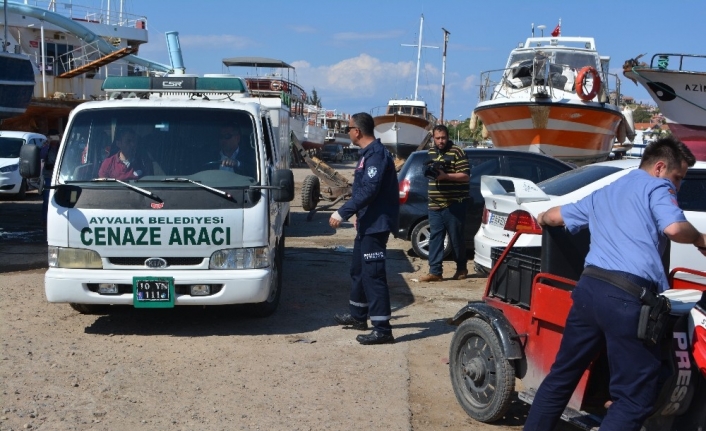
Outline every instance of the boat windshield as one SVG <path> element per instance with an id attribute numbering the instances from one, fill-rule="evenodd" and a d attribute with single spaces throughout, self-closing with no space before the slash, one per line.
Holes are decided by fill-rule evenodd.
<path id="1" fill-rule="evenodd" d="M 255 123 L 252 116 L 244 111 L 212 109 L 172 108 L 129 108 L 83 110 L 77 113 L 67 133 L 67 138 L 62 148 L 63 154 L 59 171 L 59 183 L 91 181 L 100 178 L 110 178 L 131 182 L 161 181 L 166 178 L 183 177 L 215 187 L 242 186 L 256 184 L 258 178 Z"/>
<path id="2" fill-rule="evenodd" d="M 590 66 L 596 68 L 600 68 L 599 57 L 595 54 L 576 51 L 560 50 L 552 50 L 542 49 L 541 51 L 550 56 L 551 63 L 559 65 L 565 65 L 577 71 L 586 66 Z M 535 56 L 535 50 L 530 51 L 518 52 L 512 53 L 509 62 L 510 67 L 526 60 L 532 60 Z"/>
<path id="3" fill-rule="evenodd" d="M 418 117 L 425 118 L 426 114 L 426 109 L 420 106 L 398 105 L 394 105 L 388 107 L 387 115 L 398 114 L 409 115 Z"/>

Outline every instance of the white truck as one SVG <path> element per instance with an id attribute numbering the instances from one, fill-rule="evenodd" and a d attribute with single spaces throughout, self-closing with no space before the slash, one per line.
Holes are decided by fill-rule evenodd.
<path id="1" fill-rule="evenodd" d="M 106 79 L 103 89 L 110 96 L 107 100 L 82 103 L 70 115 L 52 177 L 47 230 L 49 268 L 45 276 L 45 291 L 48 302 L 67 303 L 81 313 L 102 313 L 109 304 L 149 308 L 164 308 L 184 305 L 244 304 L 244 310 L 259 317 L 274 313 L 280 300 L 285 235 L 284 230 L 294 192 L 294 180 L 289 165 L 289 108 L 286 102 L 251 98 L 244 79 L 221 75 L 199 77 L 178 75 L 163 77 L 114 77 Z M 30 148 L 21 154 L 20 173 L 30 178 L 39 166 L 39 153 Z"/>

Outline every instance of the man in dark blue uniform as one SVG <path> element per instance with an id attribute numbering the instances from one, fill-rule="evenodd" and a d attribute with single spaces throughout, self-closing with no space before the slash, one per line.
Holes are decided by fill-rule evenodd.
<path id="1" fill-rule="evenodd" d="M 394 342 L 390 323 L 391 313 L 390 299 L 386 276 L 386 247 L 390 231 L 397 230 L 399 207 L 399 194 L 397 178 L 393 160 L 391 155 L 378 139 L 374 138 L 374 120 L 368 113 L 359 113 L 351 116 L 347 130 L 352 142 L 361 148 L 359 161 L 356 168 L 351 198 L 336 212 L 331 216 L 329 223 L 334 228 L 338 228 L 343 220 L 348 220 L 351 216 L 356 215 L 355 225 L 357 230 L 354 246 L 350 272 L 352 281 L 349 306 L 350 313 L 333 316 L 337 323 L 360 330 L 368 329 L 367 319 L 370 319 L 373 329 L 370 334 L 357 336 L 357 341 L 362 344 L 381 344 Z"/>
<path id="2" fill-rule="evenodd" d="M 637 337 L 641 300 L 619 287 L 622 278 L 656 293 L 669 288 L 661 259 L 668 240 L 694 245 L 706 256 L 706 235 L 700 233 L 686 219 L 676 200 L 676 193 L 689 167 L 696 163 L 693 154 L 683 143 L 671 138 L 663 138 L 646 147 L 639 168 L 575 203 L 553 208 L 537 216 L 540 225 L 563 226 L 573 234 L 588 226 L 591 236 L 590 250 L 585 260 L 586 269 L 572 293 L 573 304 L 568 316 L 559 351 L 548 375 L 538 389 L 524 427 L 524 431 L 553 431 L 583 373 L 602 349 L 606 348 L 610 371 L 609 389 L 612 402 L 600 426 L 601 431 L 638 431 L 651 412 L 658 393 L 659 346 L 649 346 Z M 631 229 L 624 229 L 624 220 L 632 220 Z"/>

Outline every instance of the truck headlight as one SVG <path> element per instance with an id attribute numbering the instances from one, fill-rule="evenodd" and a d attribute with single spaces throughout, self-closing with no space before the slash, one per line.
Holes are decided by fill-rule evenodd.
<path id="1" fill-rule="evenodd" d="M 269 252 L 267 247 L 259 247 L 255 248 L 249 248 L 227 249 L 217 251 L 210 256 L 209 269 L 246 269 L 265 268 L 269 267 Z"/>
<path id="2" fill-rule="evenodd" d="M 48 249 L 48 263 L 49 267 L 58 268 L 87 269 L 102 269 L 102 261 L 100 256 L 96 251 L 85 249 L 69 248 L 50 246 Z"/>

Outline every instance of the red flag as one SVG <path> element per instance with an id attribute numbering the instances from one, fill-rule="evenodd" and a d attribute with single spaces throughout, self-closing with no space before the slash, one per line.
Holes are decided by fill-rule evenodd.
<path id="1" fill-rule="evenodd" d="M 557 37 L 560 36 L 561 30 L 561 26 L 559 23 L 552 32 L 551 34 L 553 37 Z"/>

